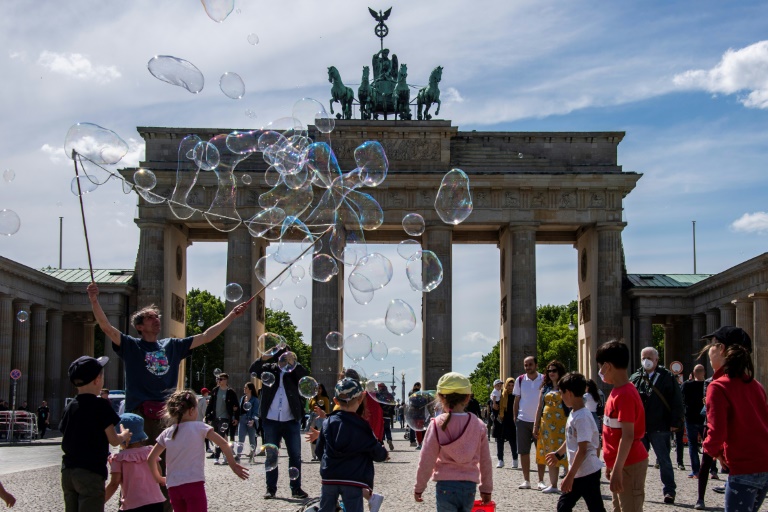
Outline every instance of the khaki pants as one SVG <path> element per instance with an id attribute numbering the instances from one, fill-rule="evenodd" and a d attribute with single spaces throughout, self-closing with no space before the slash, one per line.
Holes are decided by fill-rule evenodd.
<path id="1" fill-rule="evenodd" d="M 642 512 L 644 505 L 645 485 L 646 475 L 648 467 L 648 460 L 646 459 L 639 462 L 623 468 L 623 485 L 624 491 L 620 493 L 612 493 L 613 512 Z"/>
<path id="2" fill-rule="evenodd" d="M 103 512 L 105 505 L 105 482 L 102 476 L 94 472 L 85 469 L 77 468 L 63 469 L 61 474 L 62 478 L 61 483 L 64 496 L 65 508 L 66 512 Z"/>

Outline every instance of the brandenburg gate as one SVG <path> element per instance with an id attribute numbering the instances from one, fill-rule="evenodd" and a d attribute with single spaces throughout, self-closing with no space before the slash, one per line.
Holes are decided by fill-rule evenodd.
<path id="1" fill-rule="evenodd" d="M 382 207 L 385 222 L 375 231 L 366 231 L 366 243 L 397 243 L 408 237 L 400 225 L 405 214 L 418 213 L 425 219 L 426 229 L 419 240 L 423 248 L 435 252 L 443 264 L 444 279 L 436 289 L 423 295 L 422 378 L 426 389 L 433 389 L 440 375 L 452 368 L 452 244 L 494 243 L 500 248 L 500 298 L 501 377 L 521 374 L 523 357 L 536 354 L 536 243 L 573 245 L 577 264 L 579 370 L 596 379 L 595 351 L 601 342 L 622 337 L 623 201 L 642 175 L 624 171 L 617 161 L 617 149 L 624 132 L 495 132 L 461 131 L 449 121 L 337 120 L 330 142 L 343 172 L 355 169 L 353 150 L 368 139 L 382 143 L 390 163 L 387 179 L 376 188 L 364 188 Z M 167 204 L 152 204 L 140 198 L 136 222 L 141 230 L 136 272 L 139 305 L 155 303 L 165 310 L 163 332 L 174 337 L 185 335 L 186 248 L 196 241 L 224 241 L 228 243 L 226 281 L 240 283 L 247 298 L 262 288 L 252 269 L 265 252 L 269 241 L 253 237 L 244 225 L 226 233 L 214 229 L 198 212 L 185 221 L 175 217 Z M 325 337 L 330 330 L 344 332 L 344 265 L 339 264 L 340 273 L 328 282 L 313 282 L 311 339 L 313 375 L 327 386 L 334 383 L 344 354 L 326 348 Z M 169 198 L 176 182 L 179 142 L 191 133 L 204 140 L 233 130 L 148 127 L 137 128 L 146 143 L 146 159 L 140 166 L 154 171 L 158 182 L 153 192 Z M 225 331 L 225 367 L 236 382 L 248 380 L 247 368 L 256 355 L 255 342 L 264 331 L 265 299 L 263 291 L 245 315 Z M 435 197 L 444 173 L 458 167 L 469 176 L 475 210 L 463 223 L 455 226 L 443 223 L 434 210 Z M 257 197 L 269 189 L 259 176 L 249 185 L 241 185 L 240 173 L 263 173 L 268 166 L 258 153 L 237 165 L 236 208 L 244 220 L 261 210 Z M 212 202 L 218 186 L 215 173 L 201 171 L 188 199 L 189 205 L 204 211 Z M 124 169 L 121 173 L 130 180 L 135 169 Z M 309 132 L 316 141 L 323 134 Z"/>

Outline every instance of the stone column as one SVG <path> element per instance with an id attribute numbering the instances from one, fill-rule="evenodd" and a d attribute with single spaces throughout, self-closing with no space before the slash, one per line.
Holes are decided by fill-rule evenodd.
<path id="1" fill-rule="evenodd" d="M 704 335 L 711 333 L 718 329 L 720 326 L 720 309 L 714 308 L 706 311 L 706 331 Z M 708 356 L 705 354 L 703 363 L 705 366 L 707 376 L 710 376 L 714 373 L 709 363 Z"/>
<path id="2" fill-rule="evenodd" d="M 708 361 L 705 355 L 698 359 L 698 354 L 704 346 L 704 342 L 701 341 L 701 337 L 707 334 L 706 327 L 706 316 L 702 312 L 692 315 L 691 351 L 690 351 L 693 356 L 693 365 L 700 364 L 705 365 L 705 371 L 708 363 Z"/>
<path id="3" fill-rule="evenodd" d="M 440 285 L 430 292 L 424 293 L 422 301 L 423 315 L 422 362 L 422 380 L 423 389 L 434 389 L 440 377 L 452 369 L 452 227 L 444 224 L 427 226 L 422 238 L 423 248 L 434 252 L 442 263 L 443 271 L 443 279 Z"/>
<path id="4" fill-rule="evenodd" d="M 31 334 L 30 351 L 29 374 L 29 397 L 28 399 L 31 410 L 36 410 L 45 398 L 44 394 L 45 388 L 45 373 L 46 365 L 45 361 L 46 351 L 46 308 L 39 305 L 33 305 L 31 313 Z"/>
<path id="5" fill-rule="evenodd" d="M 597 225 L 598 245 L 598 263 L 597 268 L 598 274 L 596 311 L 593 304 L 593 312 L 597 317 L 597 340 L 592 340 L 593 346 L 590 353 L 595 354 L 598 346 L 603 343 L 612 339 L 621 339 L 623 334 L 622 319 L 622 251 L 621 232 L 624 224 Z"/>
<path id="6" fill-rule="evenodd" d="M 753 363 L 755 367 L 755 377 L 761 384 L 766 385 L 768 382 L 768 292 L 750 294 L 749 297 L 753 303 L 753 334 L 752 338 L 753 348 Z"/>
<path id="7" fill-rule="evenodd" d="M 334 331 L 344 334 L 344 266 L 341 262 L 337 261 L 339 273 L 327 282 L 312 281 L 312 303 L 311 354 L 312 374 L 318 382 L 323 384 L 326 389 L 330 391 L 335 385 L 343 364 L 343 350 L 332 350 L 327 347 L 325 340 L 328 333 Z M 326 234 L 321 238 L 322 254 L 331 255 L 330 248 L 330 234 Z M 306 271 L 310 270 L 309 264 Z"/>
<path id="8" fill-rule="evenodd" d="M 0 296 L 0 400 L 10 400 L 10 381 L 9 376 L 11 369 L 11 364 L 13 337 L 13 329 L 15 322 L 13 306 L 13 297 L 4 294 Z"/>
<path id="9" fill-rule="evenodd" d="M 121 374 L 123 373 L 123 368 L 122 361 L 115 352 L 112 347 L 112 342 L 109 337 L 105 336 L 105 340 L 104 355 L 109 358 L 109 363 L 105 373 L 104 387 L 111 390 L 116 389 L 120 389 Z M 107 317 L 109 324 L 122 331 L 121 327 L 120 314 L 109 313 Z"/>
<path id="10" fill-rule="evenodd" d="M 510 225 L 502 233 L 500 244 L 502 258 L 501 309 L 502 338 L 504 347 L 501 363 L 501 375 L 502 379 L 518 375 L 524 372 L 523 361 L 526 357 L 536 355 L 537 326 L 536 317 L 536 225 Z"/>
<path id="11" fill-rule="evenodd" d="M 244 315 L 234 320 L 230 326 L 225 330 L 224 363 L 222 370 L 228 373 L 230 377 L 230 385 L 237 388 L 250 379 L 250 374 L 247 370 L 253 360 L 250 339 L 250 325 L 252 313 L 252 308 L 248 308 Z M 251 284 L 254 265 L 251 262 L 251 236 L 248 230 L 240 228 L 228 233 L 227 272 L 227 283 L 237 283 L 243 288 L 243 301 L 249 299 L 253 293 Z M 237 302 L 226 302 L 225 311 L 227 315 L 241 300 Z"/>
<path id="12" fill-rule="evenodd" d="M 736 326 L 736 308 L 733 304 L 730 303 L 719 306 L 720 314 L 720 326 Z"/>
<path id="13" fill-rule="evenodd" d="M 22 376 L 17 383 L 17 408 L 24 400 L 28 400 L 29 360 L 31 322 L 28 318 L 25 322 L 16 321 L 16 317 L 22 309 L 30 314 L 31 303 L 26 301 L 14 302 L 14 324 L 13 345 L 11 361 L 12 369 L 18 369 L 22 372 Z"/>
<path id="14" fill-rule="evenodd" d="M 46 346 L 45 371 L 45 397 L 49 404 L 51 412 L 51 425 L 57 424 L 60 419 L 63 409 L 66 396 L 62 389 L 70 389 L 62 387 L 62 346 L 63 342 L 62 333 L 63 312 L 59 310 L 52 310 L 49 312 L 48 327 L 48 332 Z"/>
<path id="15" fill-rule="evenodd" d="M 752 338 L 754 333 L 753 310 L 753 304 L 751 299 L 736 299 L 731 302 L 735 306 L 736 310 L 735 326 L 743 329 Z"/>
<path id="16" fill-rule="evenodd" d="M 636 348 L 640 350 L 645 347 L 652 345 L 652 316 L 648 315 L 638 315 L 638 342 Z"/>
<path id="17" fill-rule="evenodd" d="M 674 355 L 676 351 L 674 345 L 676 344 L 675 327 L 672 317 L 668 317 L 666 322 L 663 327 L 664 329 L 664 350 L 663 359 L 664 365 L 668 368 L 670 364 L 674 359 Z"/>
<path id="18" fill-rule="evenodd" d="M 87 355 L 93 357 L 95 354 L 95 328 L 97 324 L 95 321 L 88 317 L 83 323 L 83 328 L 82 355 Z"/>
<path id="19" fill-rule="evenodd" d="M 165 224 L 159 222 L 135 220 L 140 229 L 139 247 L 136 261 L 137 303 L 139 307 L 151 304 L 158 306 L 162 310 L 167 305 L 163 304 L 164 294 L 164 270 L 165 253 L 164 242 Z"/>

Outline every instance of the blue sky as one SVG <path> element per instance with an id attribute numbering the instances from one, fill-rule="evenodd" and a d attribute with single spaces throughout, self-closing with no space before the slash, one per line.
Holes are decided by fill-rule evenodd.
<path id="1" fill-rule="evenodd" d="M 617 158 L 625 170 L 645 174 L 625 202 L 626 227 L 623 237 L 629 272 L 692 272 L 691 221 L 697 220 L 698 272 L 714 274 L 766 251 L 766 158 L 768 91 L 768 41 L 764 41 L 768 6 L 765 2 L 657 1 L 604 3 L 537 1 L 468 3 L 446 1 L 436 3 L 392 2 L 370 6 L 378 10 L 393 7 L 386 44 L 408 67 L 411 82 L 422 85 L 435 65 L 444 65 L 441 116 L 463 130 L 558 131 L 626 130 Z M 77 200 L 68 190 L 73 171 L 61 148 L 67 128 L 76 122 L 93 122 L 117 131 L 132 147 L 123 164 L 134 166 L 144 155 L 135 126 L 255 128 L 289 114 L 295 100 L 311 96 L 326 104 L 329 93 L 326 68 L 335 64 L 347 84 L 359 83 L 359 70 L 379 48 L 366 5 L 347 2 L 237 2 L 235 11 L 221 24 L 208 19 L 199 1 L 107 3 L 95 1 L 15 2 L 6 5 L 0 27 L 2 79 L 0 83 L 0 169 L 14 169 L 14 181 L 0 181 L 0 209 L 13 209 L 23 223 L 17 235 L 0 238 L 0 254 L 36 268 L 58 263 L 58 216 L 64 216 L 64 267 L 87 267 Z M 498 337 L 498 250 L 493 246 L 454 246 L 454 369 L 468 373 Z M 383 362 L 365 362 L 366 372 L 387 368 L 406 372 L 408 385 L 419 375 L 420 322 L 411 334 L 397 338 L 381 326 L 388 301 L 396 297 L 408 301 L 418 313 L 421 298 L 404 283 L 402 261 L 390 247 L 376 247 L 395 264 L 395 280 L 363 308 L 347 300 L 346 333 L 365 332 L 388 345 L 391 353 Z M 109 182 L 85 198 L 94 266 L 133 268 L 138 242 L 134 196 L 122 194 L 118 183 Z M 537 302 L 565 304 L 576 297 L 576 253 L 570 246 L 540 246 L 537 250 Z M 206 86 L 198 96 L 156 80 L 145 67 L 155 54 L 173 55 L 193 62 L 205 74 Z M 219 244 L 196 244 L 189 248 L 190 286 L 223 293 L 225 249 Z M 304 333 L 309 335 L 309 308 L 297 311 L 292 300 L 301 293 L 311 300 L 309 281 L 275 291 Z M 241 74 L 246 84 L 246 97 L 234 102 L 217 88 L 218 77 L 229 70 Z M 258 45 L 247 44 L 249 33 L 259 34 Z M 256 120 L 245 116 L 246 108 L 257 112 Z"/>

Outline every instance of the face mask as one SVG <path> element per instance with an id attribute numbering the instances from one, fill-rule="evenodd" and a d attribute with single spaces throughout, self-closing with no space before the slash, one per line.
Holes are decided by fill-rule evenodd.
<path id="1" fill-rule="evenodd" d="M 601 380 L 601 381 L 605 383 L 605 378 L 604 374 L 600 371 L 599 370 L 598 374 Z"/>
<path id="2" fill-rule="evenodd" d="M 649 371 L 653 369 L 654 365 L 653 361 L 647 358 L 642 360 L 642 364 L 645 370 Z"/>

